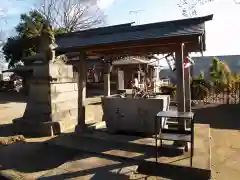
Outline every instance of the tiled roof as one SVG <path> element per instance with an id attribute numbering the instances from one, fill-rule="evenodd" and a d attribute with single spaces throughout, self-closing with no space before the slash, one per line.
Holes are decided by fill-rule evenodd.
<path id="1" fill-rule="evenodd" d="M 58 45 L 58 49 L 62 49 L 74 47 L 89 47 L 89 46 L 105 44 L 116 43 L 130 41 L 149 39 L 155 39 L 172 37 L 176 36 L 197 35 L 201 35 L 205 33 L 205 27 L 204 22 L 212 19 L 213 15 L 208 16 L 171 21 L 148 24 L 133 26 L 130 24 L 121 25 L 117 26 L 112 26 L 101 28 L 92 29 L 88 30 L 71 33 L 60 36 L 55 39 Z"/>

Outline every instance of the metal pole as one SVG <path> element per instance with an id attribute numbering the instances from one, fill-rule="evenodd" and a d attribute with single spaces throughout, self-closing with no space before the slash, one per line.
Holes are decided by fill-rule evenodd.
<path id="1" fill-rule="evenodd" d="M 133 11 L 130 11 L 129 14 L 135 14 L 136 22 L 136 24 L 139 24 L 139 16 L 138 15 L 144 10 L 137 10 Z"/>

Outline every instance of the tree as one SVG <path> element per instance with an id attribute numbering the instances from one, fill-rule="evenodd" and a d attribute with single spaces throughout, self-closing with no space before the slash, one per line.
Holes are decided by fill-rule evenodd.
<path id="1" fill-rule="evenodd" d="M 4 64 L 3 66 L 4 62 L 4 58 L 2 52 L 2 48 L 4 44 L 4 34 L 2 30 L 0 28 L 0 72 L 3 68 L 4 70 Z"/>
<path id="2" fill-rule="evenodd" d="M 188 17 L 192 17 L 197 15 L 197 13 L 196 9 L 198 5 L 203 5 L 209 2 L 211 2 L 214 0 L 179 0 L 178 7 L 181 8 L 182 14 L 183 16 Z"/>
<path id="3" fill-rule="evenodd" d="M 4 43 L 4 33 L 2 29 L 1 28 L 0 26 L 0 47 L 1 49 Z M 4 10 L 0 8 L 0 20 L 2 21 L 0 21 L 2 25 L 2 22 L 5 22 L 4 15 L 5 15 L 5 11 Z"/>
<path id="4" fill-rule="evenodd" d="M 178 6 L 181 10 L 182 11 L 182 15 L 186 17 L 193 17 L 197 15 L 197 9 L 196 11 L 197 6 L 206 4 L 207 3 L 217 1 L 215 0 L 179 0 Z M 236 4 L 240 4 L 240 1 L 238 0 L 231 0 Z"/>
<path id="5" fill-rule="evenodd" d="M 39 36 L 42 26 L 44 20 L 48 20 L 53 27 L 55 35 L 57 35 L 68 32 L 85 29 L 100 25 L 104 22 L 104 17 L 101 11 L 97 7 L 95 3 L 89 3 L 89 0 L 41 0 L 36 9 L 20 16 L 20 22 L 16 28 L 17 35 L 13 37 L 8 38 L 6 43 L 3 48 L 3 52 L 5 56 L 6 61 L 9 63 L 9 67 L 13 67 L 21 61 L 24 56 L 30 56 L 35 54 L 37 49 L 37 43 L 28 39 L 34 39 L 34 37 Z M 96 0 L 91 0 L 92 2 L 96 2 Z"/>
<path id="6" fill-rule="evenodd" d="M 43 21 L 43 17 L 36 11 L 30 11 L 29 13 L 25 14 L 21 14 L 20 18 L 20 22 L 16 27 L 15 29 L 18 35 L 11 37 L 8 38 L 6 43 L 3 48 L 3 52 L 5 56 L 5 60 L 9 63 L 9 68 L 14 67 L 17 63 L 21 61 L 22 57 L 25 56 L 33 55 L 36 51 L 36 45 L 32 45 L 31 47 L 27 47 L 25 43 L 24 42 L 25 39 L 35 37 L 40 34 L 41 26 Z"/>
<path id="7" fill-rule="evenodd" d="M 45 0 L 41 0 L 36 9 L 42 16 L 50 22 L 53 27 L 57 28 L 61 28 L 68 32 L 91 28 L 92 27 L 98 26 L 103 24 L 105 18 L 103 12 L 98 8 L 96 4 L 96 0 Z"/>
<path id="8" fill-rule="evenodd" d="M 0 26 L 0 71 L 5 68 L 4 65 L 4 58 L 2 50 L 2 48 L 5 42 L 5 34 L 4 32 L 1 28 Z M 5 10 L 4 9 L 0 9 L 0 24 L 4 23 L 2 24 L 6 23 L 6 21 L 4 17 L 5 13 Z"/>
<path id="9" fill-rule="evenodd" d="M 227 64 L 225 64 L 222 60 L 221 62 L 218 58 L 214 57 L 213 60 L 212 64 L 209 70 L 211 79 L 214 84 L 227 84 L 229 83 L 231 79 L 230 80 L 231 76 L 231 72 Z"/>
<path id="10" fill-rule="evenodd" d="M 201 71 L 199 77 L 201 80 L 204 80 L 204 72 Z"/>
<path id="11" fill-rule="evenodd" d="M 1 49 L 4 44 L 4 38 L 5 40 L 4 36 L 4 33 L 2 29 L 0 29 L 0 47 Z"/>
<path id="12" fill-rule="evenodd" d="M 37 48 L 37 43 L 38 42 L 34 41 L 30 43 L 29 39 L 35 39 L 33 38 L 39 36 L 41 31 L 44 19 L 44 18 L 39 12 L 35 11 L 30 11 L 29 13 L 23 14 L 20 17 L 20 23 L 15 27 L 17 34 L 16 36 L 10 37 L 7 39 L 6 43 L 3 47 L 3 52 L 5 56 L 5 60 L 9 63 L 9 68 L 19 64 L 19 63 L 23 57 L 30 56 L 36 54 Z M 55 29 L 56 34 L 64 33 L 65 31 L 62 29 Z"/>

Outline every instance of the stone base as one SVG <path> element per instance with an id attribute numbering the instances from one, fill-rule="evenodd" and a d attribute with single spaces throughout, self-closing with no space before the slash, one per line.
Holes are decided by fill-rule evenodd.
<path id="1" fill-rule="evenodd" d="M 14 132 L 18 134 L 22 134 L 26 136 L 52 136 L 57 135 L 70 130 L 73 129 L 73 131 L 76 125 L 77 125 L 77 121 L 75 120 L 67 120 L 59 121 L 51 122 L 53 121 L 45 122 L 30 122 L 30 121 L 23 118 L 19 118 L 21 119 L 17 119 L 13 120 L 13 122 Z"/>
<path id="2" fill-rule="evenodd" d="M 75 132 L 77 133 L 81 133 L 85 132 L 86 127 L 82 127 L 81 125 L 77 124 L 75 127 Z"/>
<path id="3" fill-rule="evenodd" d="M 0 137 L 0 147 L 4 145 L 8 145 L 13 144 L 19 142 L 25 142 L 25 140 L 24 136 L 20 135 L 15 135 L 17 136 L 4 137 Z"/>

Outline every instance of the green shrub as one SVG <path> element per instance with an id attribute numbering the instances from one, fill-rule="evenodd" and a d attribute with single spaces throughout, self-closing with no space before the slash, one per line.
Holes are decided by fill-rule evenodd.
<path id="1" fill-rule="evenodd" d="M 169 95 L 173 98 L 174 97 L 176 97 L 176 86 L 172 85 L 164 85 L 166 86 L 162 86 L 161 85 L 160 90 L 162 93 L 163 94 Z"/>
<path id="2" fill-rule="evenodd" d="M 201 84 L 202 85 L 208 89 L 209 90 L 211 90 L 214 86 L 212 82 L 210 81 L 204 80 L 206 79 L 198 78 L 192 78 L 191 84 L 192 86 L 195 85 Z"/>
<path id="3" fill-rule="evenodd" d="M 191 89 L 191 93 L 192 99 L 197 100 L 203 100 L 207 95 L 209 91 L 207 87 L 201 84 L 195 84 L 193 85 L 192 85 Z"/>
<path id="4" fill-rule="evenodd" d="M 192 99 L 197 100 L 202 100 L 207 96 L 208 92 L 210 92 L 213 88 L 213 84 L 209 81 L 207 81 L 203 79 L 200 77 L 198 78 L 193 78 L 191 84 L 191 95 Z"/>
<path id="5" fill-rule="evenodd" d="M 204 77 L 204 72 L 200 72 L 199 79 L 202 79 L 203 81 Z"/>

